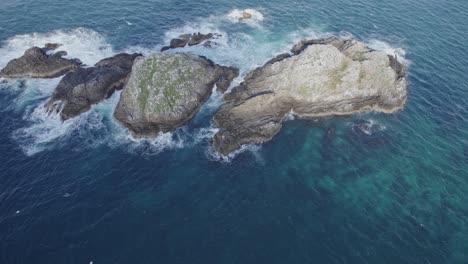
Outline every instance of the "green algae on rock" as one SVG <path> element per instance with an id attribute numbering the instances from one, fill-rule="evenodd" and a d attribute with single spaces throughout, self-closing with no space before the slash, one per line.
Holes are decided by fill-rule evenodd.
<path id="1" fill-rule="evenodd" d="M 232 81 L 240 73 L 237 69 L 218 65 L 203 57 L 187 54 L 155 54 L 148 57 L 136 59 L 129 80 L 122 93 L 114 114 L 115 118 L 132 131 L 135 136 L 155 136 L 162 132 L 172 131 L 181 126 L 191 119 L 210 96 L 215 85 L 222 93 L 226 90 Z"/>

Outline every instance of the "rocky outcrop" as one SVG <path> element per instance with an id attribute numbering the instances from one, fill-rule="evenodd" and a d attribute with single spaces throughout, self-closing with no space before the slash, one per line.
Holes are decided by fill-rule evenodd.
<path id="1" fill-rule="evenodd" d="M 146 58 L 138 58 L 135 62 L 128 82 L 124 89 L 114 114 L 115 118 L 132 131 L 135 136 L 155 136 L 162 132 L 170 132 L 183 125 L 193 117 L 202 105 L 210 96 L 215 85 L 220 85 L 225 89 L 238 74 L 238 70 L 233 68 L 220 66 L 203 57 L 187 54 L 155 54 Z"/>
<path id="2" fill-rule="evenodd" d="M 22 57 L 10 61 L 5 68 L 0 71 L 0 77 L 7 78 L 21 78 L 25 77 L 36 78 L 54 78 L 63 75 L 71 70 L 78 68 L 83 63 L 76 59 L 67 59 L 62 57 L 68 54 L 64 51 L 60 51 L 55 53 L 51 52 L 61 45 L 49 43 L 43 48 L 33 47 L 27 50 Z"/>
<path id="3" fill-rule="evenodd" d="M 175 38 L 170 41 L 170 45 L 162 48 L 161 51 L 165 51 L 171 49 L 182 48 L 186 46 L 191 46 L 198 45 L 208 40 L 218 38 L 222 35 L 214 33 L 216 34 L 210 33 L 206 34 L 198 33 L 194 33 L 192 34 L 185 34 L 181 35 L 177 38 Z M 209 42 L 208 46 L 210 47 L 213 46 L 213 42 Z"/>
<path id="4" fill-rule="evenodd" d="M 46 105 L 47 111 L 59 113 L 63 120 L 69 119 L 89 110 L 91 106 L 111 96 L 115 90 L 121 90 L 127 81 L 135 58 L 141 56 L 141 54 L 127 54 L 123 53 L 99 61 L 94 67 L 86 68 L 79 68 L 67 73 L 57 86 L 52 96 Z"/>
<path id="5" fill-rule="evenodd" d="M 291 113 L 300 118 L 340 115 L 346 115 L 362 111 L 371 110 L 389 113 L 396 111 L 402 108 L 406 100 L 407 94 L 407 84 L 405 68 L 396 58 L 385 53 L 370 49 L 364 44 L 352 39 L 345 40 L 332 37 L 332 38 L 302 41 L 293 47 L 292 54 L 283 54 L 249 73 L 241 85 L 233 89 L 231 93 L 224 96 L 225 102 L 212 120 L 221 129 L 215 136 L 212 143 L 215 150 L 225 155 L 239 148 L 244 144 L 253 143 L 261 143 L 272 139 L 282 127 L 282 123 L 287 117 Z"/>

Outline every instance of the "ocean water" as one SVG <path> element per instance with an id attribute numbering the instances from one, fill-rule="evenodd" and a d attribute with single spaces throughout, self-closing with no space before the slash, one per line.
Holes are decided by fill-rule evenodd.
<path id="1" fill-rule="evenodd" d="M 210 139 L 217 130 L 210 120 L 221 103 L 221 95 L 215 93 L 192 121 L 175 132 L 164 134 L 154 139 L 136 140 L 112 118 L 120 93 L 116 94 L 87 113 L 63 123 L 56 117 L 44 115 L 42 106 L 60 80 L 0 80 L 0 263 L 354 263 L 468 263 L 468 63 L 468 2 L 464 0 L 441 1 L 317 0 L 270 1 L 220 0 L 216 1 L 106 0 L 89 1 L 1 0 L 0 5 L 0 68 L 31 46 L 52 42 L 62 43 L 71 57 L 78 57 L 88 65 L 119 52 L 155 53 L 174 36 L 182 33 L 217 32 L 222 34 L 217 48 L 192 47 L 179 50 L 204 55 L 221 64 L 239 67 L 242 72 L 236 83 L 250 70 L 288 49 L 301 38 L 333 34 L 358 37 L 376 49 L 399 54 L 409 68 L 409 98 L 405 109 L 394 114 L 365 113 L 351 116 L 310 120 L 290 120 L 272 141 L 262 145 L 250 145 L 228 157 L 219 157 L 210 149 Z M 232 18 L 245 7 L 258 11 L 251 22 L 241 23 Z"/>

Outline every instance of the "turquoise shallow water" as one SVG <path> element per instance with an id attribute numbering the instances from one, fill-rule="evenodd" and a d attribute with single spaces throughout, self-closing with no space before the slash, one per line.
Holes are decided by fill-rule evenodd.
<path id="1" fill-rule="evenodd" d="M 118 100 L 117 94 L 85 115 L 64 123 L 43 115 L 41 107 L 59 80 L 0 80 L 0 263 L 177 263 L 468 263 L 468 65 L 467 27 L 468 1 L 337 1 L 178 1 L 168 2 L 152 0 L 140 1 L 109 0 L 91 1 L 4 0 L 0 4 L 0 66 L 23 52 L 28 46 L 60 41 L 69 53 L 89 64 L 120 51 L 156 52 L 172 36 L 189 31 L 214 31 L 224 34 L 217 49 L 191 48 L 185 51 L 204 55 L 222 64 L 238 66 L 243 74 L 285 50 L 302 37 L 316 37 L 329 33 L 355 36 L 380 49 L 405 55 L 409 68 L 409 99 L 404 111 L 390 115 L 373 113 L 316 120 L 290 120 L 272 141 L 261 146 L 250 146 L 224 161 L 211 152 L 209 141 L 215 130 L 210 120 L 220 103 L 220 95 L 214 95 L 193 121 L 173 134 L 167 134 L 153 140 L 139 141 L 133 139 L 112 118 L 113 108 Z M 233 23 L 226 16 L 236 8 L 254 8 L 263 14 L 264 20 L 251 24 Z"/>

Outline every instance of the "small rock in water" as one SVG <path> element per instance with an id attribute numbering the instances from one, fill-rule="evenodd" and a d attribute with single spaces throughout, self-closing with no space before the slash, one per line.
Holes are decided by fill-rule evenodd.
<path id="1" fill-rule="evenodd" d="M 241 17 L 240 15 L 239 20 L 251 19 L 252 18 L 252 14 L 251 14 L 248 12 L 244 10 L 241 14 Z"/>
<path id="2" fill-rule="evenodd" d="M 161 49 L 161 52 L 171 49 L 182 48 L 188 45 L 189 46 L 193 46 L 198 45 L 208 40 L 217 38 L 221 36 L 221 34 L 214 33 L 203 34 L 199 32 L 197 33 L 189 34 L 185 34 L 181 35 L 177 38 L 172 39 L 170 42 L 169 46 L 166 46 Z M 211 47 L 215 46 L 212 42 L 211 44 L 210 42 L 209 47 Z M 205 45 L 203 45 L 207 47 L 209 46 Z"/>
<path id="3" fill-rule="evenodd" d="M 170 45 L 172 48 L 176 48 L 185 47 L 187 45 L 188 41 L 188 40 L 176 38 L 171 40 Z"/>
<path id="4" fill-rule="evenodd" d="M 326 132 L 324 136 L 323 143 L 326 144 L 330 144 L 333 140 L 335 138 L 336 132 L 336 128 L 335 126 L 332 126 L 328 127 Z"/>
<path id="5" fill-rule="evenodd" d="M 204 47 L 211 48 L 216 48 L 214 47 L 219 46 L 219 44 L 215 42 L 211 41 L 206 41 L 203 45 Z"/>
<path id="6" fill-rule="evenodd" d="M 43 49 L 48 50 L 55 50 L 61 46 L 62 46 L 62 44 L 52 43 L 46 43 L 44 47 L 43 48 Z"/>
<path id="7" fill-rule="evenodd" d="M 353 125 L 353 131 L 360 134 L 371 135 L 372 135 L 372 125 L 369 123 L 360 123 L 362 124 L 357 124 Z"/>
<path id="8" fill-rule="evenodd" d="M 192 46 L 197 45 L 205 41 L 213 38 L 213 34 L 211 33 L 206 34 L 196 33 L 198 34 L 193 34 L 188 43 L 189 46 Z"/>
<path id="9" fill-rule="evenodd" d="M 243 22 L 248 23 L 252 21 L 254 22 L 258 22 L 263 21 L 263 15 L 258 11 L 254 9 L 245 9 L 243 10 L 235 9 L 228 14 L 228 18 L 232 20 L 234 22 Z"/>

